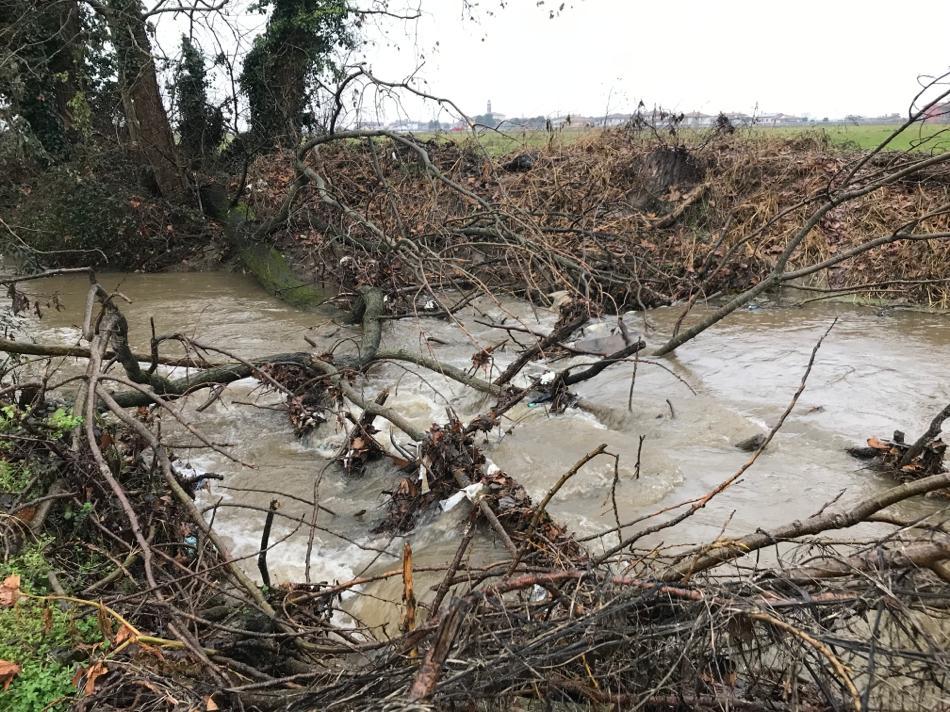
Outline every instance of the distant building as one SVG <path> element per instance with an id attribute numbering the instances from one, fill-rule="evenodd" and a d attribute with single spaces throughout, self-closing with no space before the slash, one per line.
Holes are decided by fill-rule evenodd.
<path id="1" fill-rule="evenodd" d="M 598 117 L 593 120 L 594 125 L 608 127 L 614 127 L 626 125 L 630 121 L 631 117 L 629 114 L 623 114 L 615 113 L 613 114 L 609 114 L 603 117 Z"/>
<path id="2" fill-rule="evenodd" d="M 715 125 L 717 117 L 696 111 L 683 114 L 683 118 L 681 125 L 688 128 L 706 128 Z"/>
<path id="3" fill-rule="evenodd" d="M 759 114 L 754 117 L 754 123 L 761 126 L 791 126 L 804 125 L 810 123 L 808 117 L 789 115 L 782 113 L 773 113 L 771 114 Z"/>
<path id="4" fill-rule="evenodd" d="M 400 120 L 389 124 L 388 123 L 387 129 L 394 131 L 408 132 L 421 131 L 426 131 L 428 126 L 428 122 L 424 122 L 412 120 Z"/>
<path id="5" fill-rule="evenodd" d="M 924 113 L 923 120 L 935 123 L 950 123 L 950 101 L 932 106 Z"/>
<path id="6" fill-rule="evenodd" d="M 592 127 L 598 125 L 597 119 L 589 117 L 573 114 L 568 114 L 551 118 L 550 123 L 552 128 L 575 128 Z"/>
<path id="7" fill-rule="evenodd" d="M 748 126 L 754 122 L 754 117 L 740 112 L 725 113 L 725 115 L 734 126 Z"/>
<path id="8" fill-rule="evenodd" d="M 472 121 L 477 124 L 495 127 L 505 121 L 506 117 L 503 113 L 493 112 L 491 100 L 488 100 L 487 105 L 487 109 L 484 114 L 472 117 Z"/>

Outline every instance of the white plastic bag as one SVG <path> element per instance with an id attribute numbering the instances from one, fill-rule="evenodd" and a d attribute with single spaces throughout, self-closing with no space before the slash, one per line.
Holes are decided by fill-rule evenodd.
<path id="1" fill-rule="evenodd" d="M 481 481 L 470 485 L 460 490 L 448 498 L 439 502 L 443 512 L 447 512 L 451 510 L 466 498 L 473 502 L 476 502 L 480 493 L 483 488 Z"/>

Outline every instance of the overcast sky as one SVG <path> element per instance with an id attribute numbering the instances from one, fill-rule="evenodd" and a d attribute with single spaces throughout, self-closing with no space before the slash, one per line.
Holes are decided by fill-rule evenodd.
<path id="1" fill-rule="evenodd" d="M 455 98 L 469 112 L 480 112 L 489 97 L 495 110 L 511 115 L 568 113 L 603 113 L 604 109 L 633 110 L 639 100 L 683 111 L 762 111 L 841 116 L 851 113 L 873 115 L 905 110 L 921 73 L 938 73 L 950 67 L 950 0 L 916 0 L 910 6 L 878 0 L 681 0 L 674 2 L 636 2 L 632 0 L 574 0 L 554 19 L 546 19 L 551 2 L 539 8 L 535 0 L 513 0 L 493 17 L 483 14 L 480 24 L 462 21 L 459 0 L 444 0 L 424 4 L 425 18 L 419 23 L 417 47 L 425 50 L 439 40 L 438 52 L 428 55 L 422 74 L 434 89 Z M 382 73 L 390 53 L 383 48 L 369 55 L 375 68 Z"/>
<path id="2" fill-rule="evenodd" d="M 415 80 L 424 80 L 431 91 L 454 99 L 468 114 L 482 113 L 489 98 L 494 110 L 512 116 L 630 112 L 640 101 L 674 110 L 783 112 L 820 118 L 905 112 L 918 87 L 918 75 L 940 73 L 950 68 L 950 0 L 917 0 L 906 5 L 878 0 L 681 0 L 674 2 L 636 2 L 632 0 L 571 0 L 553 20 L 547 16 L 561 1 L 510 0 L 499 10 L 499 0 L 482 0 L 477 23 L 463 17 L 462 0 L 422 0 L 423 18 L 411 24 L 390 24 L 384 36 L 374 31 L 375 44 L 364 51 L 377 76 L 401 80 L 424 59 Z M 437 111 L 408 100 L 404 111 L 412 118 L 430 120 Z M 159 36 L 171 37 L 167 25 Z"/>

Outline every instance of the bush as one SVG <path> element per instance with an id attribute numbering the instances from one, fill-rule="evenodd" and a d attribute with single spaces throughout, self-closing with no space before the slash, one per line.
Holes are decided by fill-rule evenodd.
<path id="1" fill-rule="evenodd" d="M 12 607 L 0 608 L 0 660 L 16 663 L 21 668 L 6 690 L 0 689 L 0 709 L 16 712 L 31 712 L 35 710 L 66 710 L 70 699 L 77 691 L 72 683 L 78 664 L 87 659 L 92 646 L 102 647 L 105 643 L 97 618 L 86 610 L 68 608 L 64 610 L 51 601 L 22 597 Z M 13 559 L 0 566 L 0 580 L 11 574 L 19 574 L 23 580 L 23 590 L 29 593 L 41 593 L 30 581 L 39 582 L 49 568 L 43 553 L 44 541 L 40 540 Z"/>
<path id="2" fill-rule="evenodd" d="M 125 270 L 155 270 L 174 264 L 205 244 L 209 235 L 203 218 L 198 211 L 170 204 L 150 196 L 134 166 L 122 165 L 105 172 L 98 166 L 93 170 L 78 168 L 74 162 L 52 168 L 36 179 L 17 206 L 14 219 L 19 237 L 26 243 L 26 249 L 18 250 L 27 260 L 45 266 L 103 266 Z"/>

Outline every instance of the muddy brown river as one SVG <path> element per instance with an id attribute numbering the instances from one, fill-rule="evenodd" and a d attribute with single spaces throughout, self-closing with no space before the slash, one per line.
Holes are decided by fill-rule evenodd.
<path id="1" fill-rule="evenodd" d="M 894 484 L 843 452 L 871 436 L 888 437 L 898 427 L 914 438 L 950 399 L 950 315 L 822 302 L 802 308 L 769 304 L 738 312 L 658 364 L 639 362 L 630 410 L 627 404 L 634 364 L 615 365 L 576 390 L 593 408 L 552 417 L 541 407 L 520 406 L 486 441 L 487 456 L 539 498 L 582 455 L 602 442 L 621 457 L 617 504 L 624 521 L 705 493 L 738 469 L 749 455 L 734 448 L 737 441 L 768 430 L 785 409 L 799 383 L 816 340 L 837 316 L 838 323 L 819 351 L 804 394 L 772 444 L 742 479 L 698 514 L 651 543 L 682 544 L 742 534 L 813 514 L 832 499 L 839 508 Z M 346 580 L 365 571 L 388 571 L 398 561 L 403 541 L 368 533 L 395 478 L 385 463 L 374 464 L 361 479 L 346 479 L 330 460 L 343 436 L 331 421 L 304 439 L 295 439 L 277 394 L 263 392 L 249 379 L 229 386 L 221 399 L 197 413 L 206 396 L 193 396 L 182 406 L 186 417 L 216 442 L 229 444 L 237 457 L 255 467 L 244 467 L 209 450 L 178 449 L 183 463 L 225 476 L 200 498 L 238 554 L 250 555 L 258 548 L 264 513 L 244 506 L 266 508 L 275 491 L 283 492 L 281 513 L 307 518 L 311 507 L 290 496 L 311 500 L 319 473 L 319 501 L 337 515 L 321 513 L 311 561 L 313 581 Z M 125 308 L 134 348 L 147 351 L 149 316 L 160 333 L 181 332 L 248 358 L 309 348 L 305 335 L 324 349 L 359 335 L 358 328 L 339 324 L 340 313 L 332 309 L 302 314 L 266 294 L 250 278 L 230 273 L 101 275 L 101 281 L 133 300 Z M 384 327 L 384 348 L 414 349 L 467 369 L 477 348 L 503 341 L 505 333 L 475 321 L 501 321 L 546 331 L 557 318 L 553 312 L 515 301 L 482 301 L 458 314 L 461 325 L 431 318 L 393 320 Z M 386 385 L 394 387 L 389 404 L 422 427 L 444 421 L 447 406 L 465 419 L 485 410 L 489 402 L 451 381 L 410 365 L 375 365 L 363 385 L 369 397 Z M 548 509 L 582 536 L 614 525 L 610 497 L 613 462 L 600 457 L 570 480 Z M 29 286 L 35 296 L 57 293 L 65 310 L 48 310 L 24 330 L 41 343 L 78 344 L 86 278 L 62 277 Z M 431 512 L 410 536 L 418 566 L 448 562 L 456 549 L 468 505 Z M 283 539 L 268 556 L 273 580 L 302 580 L 308 535 L 279 519 L 271 540 Z M 670 331 L 681 309 L 674 307 L 624 315 L 628 328 L 656 347 Z M 399 600 L 396 581 L 364 589 L 351 610 L 370 623 L 384 620 L 378 597 Z M 917 499 L 898 506 L 898 514 L 918 517 L 946 505 L 938 500 Z M 617 320 L 613 318 L 586 327 L 585 339 L 609 340 Z M 473 554 L 487 560 L 503 557 L 488 533 L 479 538 Z M 184 446 L 195 443 L 165 418 L 170 439 Z M 500 351 L 495 364 L 502 369 L 515 351 Z M 534 362 L 524 372 L 538 376 L 547 366 Z M 638 479 L 635 475 L 640 436 L 644 436 Z M 384 424 L 381 441 L 388 446 L 390 436 Z M 255 563 L 246 561 L 248 571 L 256 576 Z"/>

